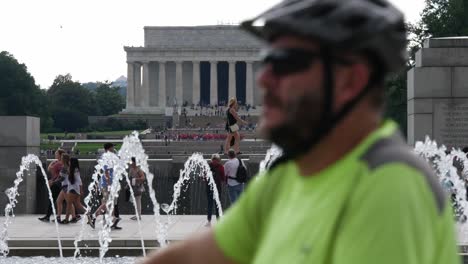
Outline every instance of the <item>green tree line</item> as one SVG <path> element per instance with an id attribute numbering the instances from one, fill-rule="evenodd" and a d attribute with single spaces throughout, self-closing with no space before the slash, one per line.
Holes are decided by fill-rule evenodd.
<path id="1" fill-rule="evenodd" d="M 119 93 L 119 87 L 111 87 L 111 83 L 106 82 L 102 83 L 98 83 L 98 87 L 93 91 L 87 89 L 81 84 L 73 80 L 70 74 L 62 75 L 58 75 L 53 82 L 49 89 L 45 90 L 36 85 L 34 79 L 28 71 L 26 66 L 18 62 L 13 55 L 5 51 L 0 52 L 0 115 L 23 115 L 36 116 L 41 118 L 41 131 L 46 132 L 60 132 L 64 131 L 73 132 L 89 129 L 88 124 L 88 116 L 105 116 L 116 114 L 122 110 L 125 105 L 124 98 Z"/>

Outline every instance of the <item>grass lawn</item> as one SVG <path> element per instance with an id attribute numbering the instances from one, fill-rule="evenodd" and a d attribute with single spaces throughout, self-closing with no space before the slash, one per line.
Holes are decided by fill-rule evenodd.
<path id="1" fill-rule="evenodd" d="M 59 148 L 61 144 L 59 143 L 46 143 L 48 144 L 41 143 L 40 148 L 42 150 L 54 149 L 55 150 Z"/>
<path id="2" fill-rule="evenodd" d="M 125 131 L 114 131 L 100 132 L 96 131 L 90 132 L 84 132 L 80 134 L 95 135 L 111 135 L 109 136 L 120 135 L 123 137 L 123 136 L 131 134 L 134 131 L 132 130 L 129 130 Z M 44 139 L 48 139 L 46 138 L 50 135 L 52 136 L 63 137 L 66 135 L 63 133 L 41 133 L 41 138 Z M 67 133 L 67 136 L 73 136 L 77 133 Z"/>
<path id="3" fill-rule="evenodd" d="M 94 153 L 99 149 L 103 149 L 103 143 L 78 143 L 76 148 L 80 150 L 81 154 L 85 154 L 89 152 L 93 152 Z M 120 148 L 122 144 L 120 143 L 114 143 L 116 149 L 120 149 Z"/>

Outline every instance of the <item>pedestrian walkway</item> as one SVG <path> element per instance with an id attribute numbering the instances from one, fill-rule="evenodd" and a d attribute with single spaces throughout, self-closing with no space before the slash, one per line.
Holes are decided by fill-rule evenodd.
<path id="1" fill-rule="evenodd" d="M 10 248 L 10 256 L 58 256 L 58 249 L 57 232 L 54 222 L 45 223 L 38 220 L 39 215 L 22 215 L 11 218 L 11 223 L 8 229 L 8 244 Z M 112 230 L 111 234 L 112 240 L 108 256 L 118 255 L 123 256 L 138 256 L 142 254 L 141 245 L 141 239 L 137 221 L 130 219 L 133 215 L 121 215 L 122 219 L 119 224 L 123 230 Z M 190 235 L 205 229 L 206 216 L 196 215 L 189 215 L 177 216 L 170 216 L 171 223 L 168 228 L 167 240 L 170 243 L 182 240 L 186 238 Z M 74 240 L 78 236 L 82 226 L 80 222 L 73 224 L 59 225 L 59 230 L 65 257 L 73 255 L 74 249 Z M 96 256 L 99 249 L 99 222 L 96 222 L 96 229 L 92 229 L 89 225 L 85 225 L 83 236 L 83 242 L 79 243 L 80 248 L 85 250 L 84 254 L 88 256 Z M 147 250 L 151 250 L 159 247 L 156 239 L 157 235 L 157 230 L 154 216 L 150 215 L 143 215 L 141 222 L 141 232 Z M 169 217 L 162 215 L 161 219 L 163 223 L 167 223 Z M 5 221 L 5 217 L 0 217 L 1 224 Z"/>

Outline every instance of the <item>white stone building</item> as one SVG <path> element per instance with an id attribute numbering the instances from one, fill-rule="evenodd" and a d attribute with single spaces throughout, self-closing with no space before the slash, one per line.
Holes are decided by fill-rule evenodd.
<path id="1" fill-rule="evenodd" d="M 263 44 L 235 26 L 199 26 L 195 27 L 144 27 L 144 47 L 123 47 L 127 54 L 128 74 L 128 80 L 126 104 L 123 114 L 162 114 L 167 113 L 166 108 L 171 109 L 175 106 L 180 106 L 185 103 L 189 105 L 194 104 L 210 105 L 225 104 L 230 98 L 235 97 L 243 104 L 254 105 L 260 105 L 261 99 L 255 84 L 254 75 L 259 66 L 259 52 Z"/>

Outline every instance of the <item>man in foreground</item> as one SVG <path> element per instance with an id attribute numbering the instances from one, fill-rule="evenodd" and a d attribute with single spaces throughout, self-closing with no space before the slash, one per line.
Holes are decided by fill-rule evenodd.
<path id="1" fill-rule="evenodd" d="M 454 233 L 452 209 L 435 176 L 428 165 L 414 155 L 401 136 L 394 122 L 382 120 L 385 76 L 398 70 L 405 64 L 406 38 L 403 15 L 385 0 L 286 0 L 252 20 L 242 23 L 243 28 L 268 42 L 270 48 L 263 56 L 264 66 L 258 76 L 258 84 L 264 91 L 263 113 L 260 129 L 268 139 L 282 147 L 284 155 L 273 167 L 257 180 L 252 182 L 237 202 L 213 229 L 159 251 L 147 258 L 145 263 L 251 263 L 418 264 L 459 263 Z M 254 27 L 259 20 L 264 25 Z"/>

